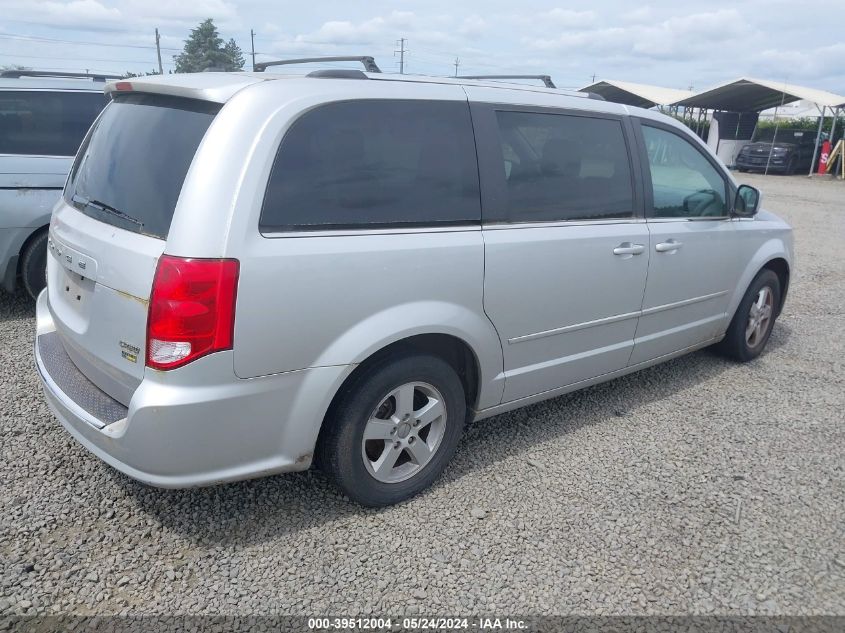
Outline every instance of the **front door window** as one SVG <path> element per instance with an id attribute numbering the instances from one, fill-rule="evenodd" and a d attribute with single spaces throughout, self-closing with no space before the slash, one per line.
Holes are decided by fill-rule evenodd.
<path id="1" fill-rule="evenodd" d="M 728 213 L 725 179 L 708 159 L 691 143 L 678 134 L 643 124 L 642 129 L 647 151 L 653 191 L 653 218 L 668 218 L 725 217 Z"/>

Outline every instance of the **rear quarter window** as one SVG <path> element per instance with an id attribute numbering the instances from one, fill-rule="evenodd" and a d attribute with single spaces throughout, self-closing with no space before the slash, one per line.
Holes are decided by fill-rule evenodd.
<path id="1" fill-rule="evenodd" d="M 75 155 L 86 133 L 97 116 L 106 104 L 105 94 L 91 91 L 63 91 L 35 90 L 17 91 L 1 90 L 0 95 L 0 154 L 51 156 L 71 156 Z"/>
<path id="2" fill-rule="evenodd" d="M 260 221 L 261 232 L 404 226 L 454 225 L 480 222 L 479 184 L 472 127 L 467 103 L 393 100 L 363 100 L 328 104 L 306 113 L 292 125 L 279 146 L 266 191 Z"/>

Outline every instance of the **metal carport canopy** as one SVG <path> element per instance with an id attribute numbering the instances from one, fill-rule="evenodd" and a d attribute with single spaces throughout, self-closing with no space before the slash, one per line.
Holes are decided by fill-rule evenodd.
<path id="1" fill-rule="evenodd" d="M 689 91 L 615 80 L 602 80 L 579 89 L 579 91 L 597 94 L 612 102 L 639 107 L 648 108 L 670 104 L 695 94 Z"/>
<path id="2" fill-rule="evenodd" d="M 821 90 L 779 82 L 747 78 L 739 78 L 681 99 L 671 104 L 679 106 L 738 112 L 757 112 L 799 100 L 805 100 L 816 104 L 819 108 L 826 107 L 834 108 L 845 105 L 845 97 Z"/>

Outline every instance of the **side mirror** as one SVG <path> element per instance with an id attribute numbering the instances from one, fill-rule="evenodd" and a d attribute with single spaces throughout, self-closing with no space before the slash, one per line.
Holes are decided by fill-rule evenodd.
<path id="1" fill-rule="evenodd" d="M 759 209 L 759 205 L 761 197 L 760 191 L 754 187 L 743 184 L 737 190 L 734 202 L 734 213 L 741 217 L 753 217 Z"/>

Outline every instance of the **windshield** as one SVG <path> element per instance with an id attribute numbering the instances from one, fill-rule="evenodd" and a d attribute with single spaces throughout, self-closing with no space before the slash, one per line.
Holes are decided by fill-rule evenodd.
<path id="1" fill-rule="evenodd" d="M 121 228 L 165 239 L 169 230 L 174 210 L 188 169 L 199 145 L 220 105 L 196 100 L 138 93 L 118 96 L 105 109 L 78 153 L 65 192 L 65 200 L 87 215 Z"/>

